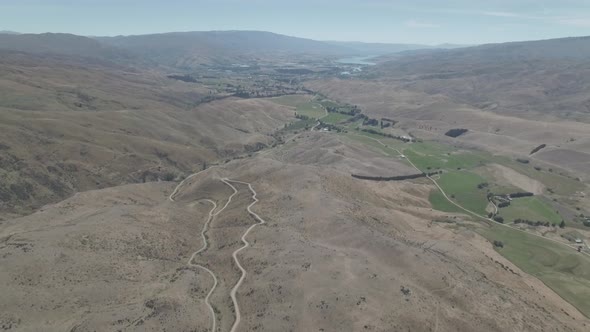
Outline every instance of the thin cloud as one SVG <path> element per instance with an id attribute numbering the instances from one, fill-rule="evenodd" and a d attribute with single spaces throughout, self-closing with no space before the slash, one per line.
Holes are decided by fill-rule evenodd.
<path id="1" fill-rule="evenodd" d="M 405 22 L 405 25 L 410 28 L 436 28 L 440 27 L 440 25 L 429 23 L 423 22 L 419 22 L 415 20 L 410 20 Z"/>
<path id="2" fill-rule="evenodd" d="M 590 19 L 588 18 L 560 18 L 562 19 L 557 19 L 556 22 L 561 24 L 573 26 L 586 28 L 590 28 Z"/>
<path id="3" fill-rule="evenodd" d="M 479 13 L 486 16 L 502 17 L 515 18 L 533 18 L 532 16 L 524 15 L 516 13 L 510 12 L 489 11 L 488 11 L 484 11 Z"/>

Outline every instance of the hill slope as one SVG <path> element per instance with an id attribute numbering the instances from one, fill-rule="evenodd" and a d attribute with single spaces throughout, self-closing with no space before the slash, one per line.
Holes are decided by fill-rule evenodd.
<path id="1" fill-rule="evenodd" d="M 12 34 L 2 33 L 0 36 L 0 50 L 24 52 L 34 54 L 54 54 L 95 58 L 117 61 L 128 61 L 133 59 L 133 56 L 127 52 L 101 43 L 91 38 L 69 34 L 57 33 L 31 34 Z"/>
<path id="2" fill-rule="evenodd" d="M 144 56 L 163 64 L 180 67 L 197 67 L 202 64 L 216 63 L 221 64 L 227 64 L 250 61 L 254 57 L 283 56 L 287 55 L 308 54 L 330 56 L 354 53 L 354 51 L 347 48 L 318 41 L 301 38 L 286 36 L 268 32 L 254 31 L 211 31 L 209 32 L 179 32 L 147 35 L 108 37 L 101 37 L 95 38 L 105 44 L 127 50 L 135 54 Z"/>
<path id="3" fill-rule="evenodd" d="M 294 115 L 291 109 L 263 100 L 222 99 L 200 107 L 197 102 L 211 92 L 201 85 L 171 80 L 160 74 L 141 72 L 122 67 L 112 67 L 100 63 L 76 62 L 70 58 L 56 58 L 3 52 L 0 58 L 0 171 L 3 180 L 0 184 L 0 212 L 29 213 L 31 209 L 66 197 L 76 192 L 128 183 L 177 178 L 207 163 L 223 160 L 251 150 L 259 143 L 268 144 L 273 140 L 268 136 Z"/>
<path id="4" fill-rule="evenodd" d="M 394 80 L 401 83 L 410 90 L 427 93 L 431 95 L 442 94 L 460 103 L 465 103 L 475 107 L 494 110 L 499 113 L 533 117 L 535 113 L 567 118 L 572 120 L 590 122 L 590 37 L 580 37 L 537 41 L 484 45 L 475 47 L 452 50 L 425 52 L 399 57 L 386 62 L 372 69 L 372 75 L 384 80 Z"/>

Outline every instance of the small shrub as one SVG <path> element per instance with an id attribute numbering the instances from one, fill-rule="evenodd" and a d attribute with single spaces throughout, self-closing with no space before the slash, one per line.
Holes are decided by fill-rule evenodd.
<path id="1" fill-rule="evenodd" d="M 503 223 L 502 224 L 504 223 L 504 218 L 500 216 L 496 216 L 492 219 L 495 221 L 499 223 Z"/>
<path id="2" fill-rule="evenodd" d="M 162 177 L 163 181 L 173 181 L 175 178 L 176 177 L 174 173 L 169 172 L 165 172 L 167 173 L 164 173 Z"/>

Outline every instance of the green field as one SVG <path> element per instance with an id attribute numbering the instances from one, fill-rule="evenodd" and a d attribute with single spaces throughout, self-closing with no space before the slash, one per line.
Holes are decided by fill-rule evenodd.
<path id="1" fill-rule="evenodd" d="M 499 209 L 499 215 L 503 217 L 506 222 L 511 222 L 517 218 L 543 222 L 560 223 L 562 219 L 551 206 L 546 203 L 539 197 L 525 197 L 513 199 L 510 206 Z"/>
<path id="2" fill-rule="evenodd" d="M 403 151 L 406 156 L 420 169 L 424 171 L 431 169 L 436 169 L 457 170 L 458 168 L 465 169 L 470 169 L 484 164 L 488 162 L 490 157 L 484 153 L 476 152 L 450 152 L 446 147 L 442 147 L 437 144 L 425 143 L 411 143 L 413 144 L 406 145 Z"/>
<path id="3" fill-rule="evenodd" d="M 327 114 L 326 113 L 322 105 L 316 102 L 311 101 L 313 102 L 308 102 L 298 105 L 296 109 L 297 114 L 303 115 L 311 118 L 318 119 L 323 117 Z"/>
<path id="4" fill-rule="evenodd" d="M 449 202 L 438 189 L 431 191 L 429 196 L 429 200 L 435 210 L 452 213 L 464 213 L 466 212 L 455 205 Z"/>
<path id="5" fill-rule="evenodd" d="M 387 147 L 389 146 L 395 149 L 395 145 L 390 145 L 383 141 L 382 142 L 388 145 L 385 146 L 374 140 L 370 138 L 374 136 L 379 137 L 378 135 L 372 135 L 367 133 L 363 133 L 354 131 L 344 135 L 350 139 L 355 141 L 360 142 L 367 146 L 371 147 L 373 150 L 381 152 L 386 155 L 395 158 L 399 158 L 399 154 L 394 150 Z M 407 160 L 401 159 L 406 163 L 407 163 Z M 396 142 L 390 142 L 394 144 Z"/>
<path id="6" fill-rule="evenodd" d="M 326 116 L 320 119 L 322 121 L 329 124 L 337 124 L 343 121 L 350 119 L 351 117 L 347 115 L 339 113 L 334 112 L 330 113 Z"/>
<path id="7" fill-rule="evenodd" d="M 318 101 L 325 107 L 331 107 L 338 108 L 343 107 L 343 106 L 337 103 L 330 100 L 324 99 Z"/>
<path id="8" fill-rule="evenodd" d="M 491 241 L 497 240 L 503 242 L 505 248 L 499 248 L 498 252 L 524 271 L 538 278 L 563 298 L 574 306 L 586 316 L 590 318 L 590 258 L 574 250 L 550 241 L 506 227 L 494 226 L 477 231 Z"/>
<path id="9" fill-rule="evenodd" d="M 443 189 L 447 195 L 457 203 L 467 209 L 482 215 L 486 215 L 486 208 L 488 204 L 486 190 L 478 189 L 478 185 L 486 180 L 476 174 L 466 171 L 451 171 L 442 174 L 437 182 Z M 440 207 L 441 206 L 439 197 L 430 195 Z"/>
<path id="10" fill-rule="evenodd" d="M 307 103 L 310 101 L 311 97 L 308 95 L 284 95 L 286 96 L 274 97 L 276 98 L 271 98 L 271 101 L 281 105 L 293 107 L 297 107 L 302 104 Z"/>
<path id="11" fill-rule="evenodd" d="M 299 120 L 289 124 L 283 129 L 286 130 L 295 130 L 306 129 L 306 130 L 312 127 L 316 124 L 316 120 L 314 119 L 310 119 L 306 120 Z"/>

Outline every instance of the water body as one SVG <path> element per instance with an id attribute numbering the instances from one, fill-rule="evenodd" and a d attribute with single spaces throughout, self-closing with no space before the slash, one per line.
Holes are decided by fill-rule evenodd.
<path id="1" fill-rule="evenodd" d="M 337 63 L 346 64 L 366 65 L 371 66 L 376 64 L 376 63 L 368 61 L 369 60 L 373 58 L 375 58 L 375 56 L 358 56 L 354 57 L 349 57 L 336 60 Z"/>

